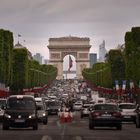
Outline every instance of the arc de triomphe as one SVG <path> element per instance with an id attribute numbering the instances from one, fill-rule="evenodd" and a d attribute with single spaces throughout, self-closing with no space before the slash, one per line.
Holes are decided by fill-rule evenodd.
<path id="1" fill-rule="evenodd" d="M 90 39 L 88 38 L 82 38 L 70 36 L 67 37 L 54 38 L 50 38 L 49 41 L 49 45 L 47 46 L 49 49 L 49 64 L 51 64 L 58 68 L 58 72 L 57 79 L 63 79 L 63 60 L 66 55 L 71 55 L 75 57 L 76 61 L 76 77 L 79 78 L 77 79 L 82 78 L 82 72 L 83 68 L 89 68 L 89 51 L 91 47 L 90 43 Z"/>

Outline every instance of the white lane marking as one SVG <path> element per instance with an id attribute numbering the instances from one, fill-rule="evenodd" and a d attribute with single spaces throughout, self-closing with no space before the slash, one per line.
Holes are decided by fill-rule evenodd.
<path id="1" fill-rule="evenodd" d="M 82 140 L 81 136 L 76 136 L 76 138 L 74 139 L 78 140 Z"/>
<path id="2" fill-rule="evenodd" d="M 66 125 L 64 125 L 61 135 L 61 140 L 65 139 L 64 138 Z"/>
<path id="3" fill-rule="evenodd" d="M 57 126 L 60 127 L 61 127 L 61 125 L 59 121 L 57 121 Z"/>
<path id="4" fill-rule="evenodd" d="M 49 136 L 45 135 L 46 136 L 43 136 L 41 140 L 51 140 L 53 139 Z"/>

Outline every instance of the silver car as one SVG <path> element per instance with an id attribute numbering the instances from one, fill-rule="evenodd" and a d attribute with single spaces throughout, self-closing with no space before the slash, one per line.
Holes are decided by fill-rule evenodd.
<path id="1" fill-rule="evenodd" d="M 37 113 L 38 121 L 43 122 L 43 124 L 47 124 L 48 122 L 48 113 L 45 109 L 45 106 L 44 105 L 40 103 L 36 103 L 37 107 Z"/>
<path id="2" fill-rule="evenodd" d="M 124 121 L 131 121 L 135 122 L 136 120 L 136 105 L 133 103 L 120 103 L 119 106 L 118 106 L 121 111 L 122 119 Z"/>
<path id="3" fill-rule="evenodd" d="M 91 104 L 85 104 L 82 106 L 81 113 L 81 118 L 83 118 L 85 116 L 89 116 L 90 110 L 89 110 L 91 106 Z"/>

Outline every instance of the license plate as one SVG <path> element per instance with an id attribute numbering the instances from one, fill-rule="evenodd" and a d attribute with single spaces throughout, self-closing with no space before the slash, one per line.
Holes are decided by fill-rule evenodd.
<path id="1" fill-rule="evenodd" d="M 26 121 L 23 119 L 16 119 L 15 122 L 18 123 L 24 123 Z"/>
<path id="2" fill-rule="evenodd" d="M 102 117 L 111 117 L 111 114 L 103 114 Z"/>
<path id="3" fill-rule="evenodd" d="M 124 118 L 131 118 L 131 116 L 124 116 Z"/>

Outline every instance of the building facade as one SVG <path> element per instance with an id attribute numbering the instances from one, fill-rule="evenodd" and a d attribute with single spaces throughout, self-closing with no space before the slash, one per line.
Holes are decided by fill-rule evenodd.
<path id="1" fill-rule="evenodd" d="M 51 64 L 58 68 L 58 72 L 57 79 L 63 79 L 63 58 L 68 55 L 71 55 L 75 57 L 76 61 L 76 77 L 79 78 L 77 79 L 82 78 L 82 71 L 84 68 L 88 68 L 90 67 L 89 56 L 89 50 L 91 46 L 90 43 L 90 39 L 88 38 L 82 38 L 70 36 L 67 37 L 54 38 L 50 38 L 49 41 L 49 46 L 48 44 L 49 52 L 49 64 Z"/>

